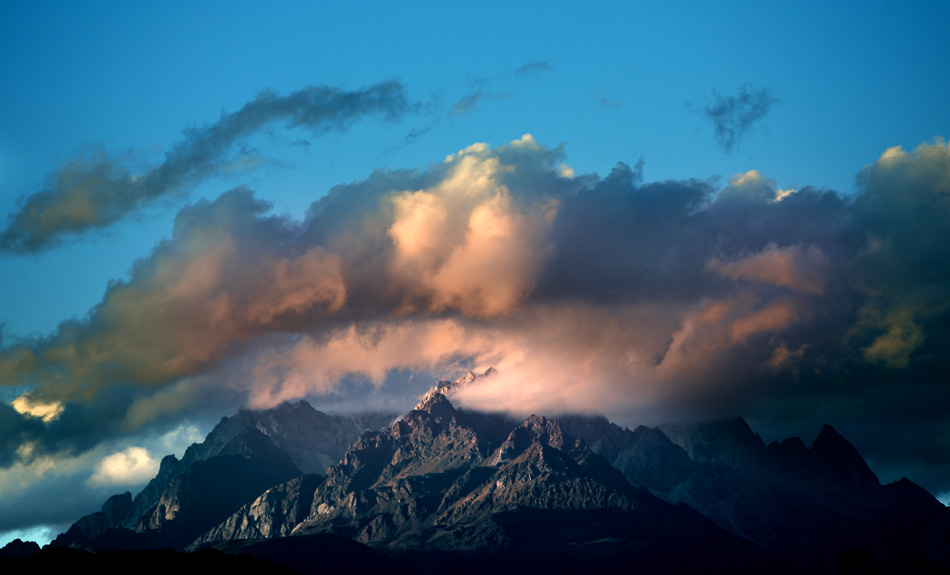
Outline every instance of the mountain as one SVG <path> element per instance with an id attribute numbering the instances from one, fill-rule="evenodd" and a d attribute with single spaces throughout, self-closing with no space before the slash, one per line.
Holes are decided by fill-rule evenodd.
<path id="1" fill-rule="evenodd" d="M 827 425 L 810 447 L 797 438 L 767 444 L 741 419 L 624 429 L 602 417 L 559 415 L 555 420 L 538 414 L 524 419 L 456 408 L 449 399 L 456 390 L 493 375 L 493 370 L 439 383 L 400 419 L 384 415 L 349 418 L 324 415 L 302 402 L 257 412 L 245 410 L 221 421 L 202 443 L 191 446 L 180 461 L 171 456 L 163 460 L 160 472 L 134 499 L 127 493 L 109 498 L 100 512 L 82 518 L 53 543 L 90 549 L 170 547 L 195 551 L 211 547 L 290 565 L 300 572 L 320 572 L 330 561 L 345 571 L 347 558 L 401 572 L 575 572 L 579 570 L 665 572 L 946 572 L 950 566 L 950 510 L 908 479 L 883 486 L 852 444 Z"/>
<path id="2" fill-rule="evenodd" d="M 361 436 L 307 498 L 293 481 L 273 488 L 195 541 L 191 549 L 243 539 L 328 534 L 343 536 L 402 557 L 424 552 L 465 557 L 467 561 L 532 557 L 534 566 L 560 556 L 570 562 L 595 558 L 599 563 L 698 566 L 746 561 L 758 568 L 782 566 L 777 558 L 763 557 L 755 548 L 723 530 L 688 507 L 671 505 L 630 484 L 607 460 L 591 451 L 585 442 L 567 433 L 559 422 L 535 415 L 519 423 L 504 416 L 457 410 L 441 392 L 433 392 L 388 429 Z M 277 505 L 282 501 L 295 510 L 282 525 L 268 524 L 268 532 L 260 529 L 262 510 L 272 509 L 271 518 L 278 518 Z M 678 556 L 674 550 L 688 540 L 691 554 Z M 309 513 L 300 521 L 298 512 L 309 497 Z"/>
<path id="3" fill-rule="evenodd" d="M 839 563 L 843 552 L 881 568 L 904 570 L 913 565 L 950 566 L 950 512 L 932 496 L 906 479 L 883 487 L 853 445 L 827 424 L 809 449 L 798 437 L 766 445 L 742 419 L 661 426 L 652 430 L 642 426 L 633 431 L 619 428 L 602 418 L 563 417 L 566 428 L 586 440 L 594 450 L 607 458 L 632 484 L 641 486 L 668 503 L 685 503 L 723 528 L 809 571 L 824 571 Z M 927 540 L 942 540 L 939 545 Z"/>
<path id="4" fill-rule="evenodd" d="M 260 411 L 242 410 L 233 416 L 222 418 L 202 443 L 190 445 L 180 461 L 173 454 L 163 458 L 158 473 L 134 499 L 128 492 L 108 498 L 100 511 L 83 517 L 52 542 L 52 546 L 67 546 L 90 549 L 181 548 L 268 488 L 315 470 L 323 471 L 341 456 L 349 444 L 370 426 L 383 427 L 395 417 L 387 414 L 366 414 L 360 417 L 327 415 L 316 410 L 305 402 L 295 402 Z"/>

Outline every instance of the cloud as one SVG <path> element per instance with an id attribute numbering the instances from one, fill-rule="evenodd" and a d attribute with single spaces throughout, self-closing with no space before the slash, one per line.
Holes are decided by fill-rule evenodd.
<path id="1" fill-rule="evenodd" d="M 601 90 L 595 90 L 591 98 L 591 101 L 600 107 L 604 108 L 613 109 L 619 108 L 622 105 L 619 101 L 606 97 Z"/>
<path id="2" fill-rule="evenodd" d="M 859 173 L 856 195 L 805 187 L 785 196 L 776 182 L 751 169 L 721 185 L 713 180 L 644 182 L 641 167 L 620 163 L 606 176 L 566 171 L 564 149 L 544 147 L 527 135 L 502 147 L 474 144 L 420 170 L 376 170 L 364 179 L 335 187 L 313 203 L 302 221 L 273 216 L 249 189 L 238 188 L 180 210 L 172 237 L 135 265 L 128 280 L 113 283 L 85 320 L 64 323 L 51 337 L 0 350 L 0 384 L 17 388 L 30 405 L 63 405 L 59 417 L 46 421 L 0 404 L 1 462 L 9 468 L 58 453 L 79 454 L 146 429 L 171 430 L 181 415 L 243 402 L 261 407 L 301 397 L 343 401 L 358 390 L 361 398 L 399 397 L 405 406 L 435 378 L 495 366 L 499 375 L 458 395 L 462 405 L 519 412 L 600 411 L 625 424 L 688 418 L 746 415 L 776 428 L 830 422 L 845 429 L 849 423 L 889 418 L 941 429 L 943 415 L 926 409 L 950 400 L 944 349 L 950 338 L 950 274 L 943 262 L 950 228 L 948 146 L 939 141 L 910 152 L 891 150 Z M 877 457 L 893 466 L 910 455 L 884 450 Z M 910 442 L 908 427 L 894 429 Z"/>
<path id="3" fill-rule="evenodd" d="M 480 101 L 505 98 L 505 95 L 492 93 L 485 88 L 479 88 L 478 90 L 460 99 L 453 107 L 450 112 L 450 116 L 461 116 L 473 112 Z"/>
<path id="4" fill-rule="evenodd" d="M 58 402 L 45 403 L 35 402 L 25 395 L 21 395 L 14 400 L 11 404 L 16 411 L 23 414 L 38 418 L 47 423 L 56 420 L 64 409 L 62 403 Z"/>
<path id="5" fill-rule="evenodd" d="M 542 264 L 554 206 L 540 194 L 512 196 L 503 181 L 518 158 L 551 164 L 561 153 L 544 149 L 527 136 L 494 153 L 482 144 L 462 150 L 426 174 L 383 173 L 315 203 L 308 221 L 302 223 L 267 215 L 267 206 L 239 187 L 210 202 L 204 200 L 179 211 L 171 238 L 135 264 L 127 281 L 111 283 L 102 300 L 83 321 L 64 322 L 51 337 L 0 352 L 0 383 L 33 388 L 18 400 L 25 405 L 63 405 L 61 419 L 38 433 L 44 450 L 81 449 L 82 442 L 62 443 L 63 432 L 86 421 L 93 426 L 82 434 L 83 441 L 139 430 L 155 421 L 174 417 L 191 402 L 211 403 L 220 384 L 202 380 L 253 345 L 262 345 L 269 336 L 325 333 L 344 323 L 394 314 L 452 314 L 488 318 L 513 312 L 530 295 Z M 108 427 L 77 409 L 81 404 L 113 412 Z M 551 175 L 562 187 L 570 180 Z M 109 407 L 101 403 L 104 396 L 112 398 Z M 446 214 L 442 222 L 435 214 L 440 210 Z"/>
<path id="6" fill-rule="evenodd" d="M 88 480 L 91 485 L 138 485 L 147 482 L 158 472 L 159 462 L 151 456 L 145 448 L 139 447 L 129 447 L 123 451 L 112 454 L 103 458 L 97 466 L 95 472 Z"/>
<path id="7" fill-rule="evenodd" d="M 110 495 L 109 491 L 86 484 L 93 465 L 102 454 L 102 449 L 94 449 L 80 456 L 42 454 L 19 458 L 11 464 L 0 467 L 0 532 L 16 529 L 53 524 L 65 528 L 77 517 L 97 509 L 104 498 Z"/>
<path id="8" fill-rule="evenodd" d="M 723 261 L 715 257 L 708 262 L 707 269 L 725 277 L 735 280 L 742 280 L 785 287 L 795 291 L 817 294 L 821 294 L 824 288 L 824 278 L 828 271 L 829 259 L 819 248 L 812 246 L 805 249 L 798 245 L 781 248 L 771 242 L 761 251 L 729 261 Z"/>
<path id="9" fill-rule="evenodd" d="M 286 223 L 278 218 L 257 217 L 267 208 L 244 189 L 234 189 L 212 202 L 203 201 L 182 210 L 176 219 L 173 239 L 160 245 L 149 259 L 136 262 L 128 282 L 113 283 L 87 321 L 63 323 L 55 337 L 33 350 L 36 364 L 7 376 L 41 384 L 29 399 L 35 403 L 95 397 L 101 387 L 119 382 L 128 385 L 159 385 L 218 365 L 233 346 L 258 334 L 294 328 L 294 323 L 324 312 L 333 312 L 341 307 L 347 297 L 337 258 L 317 246 L 297 252 L 280 245 L 287 233 Z"/>
<path id="10" fill-rule="evenodd" d="M 933 323 L 950 311 L 947 294 L 950 289 L 950 274 L 943 262 L 950 236 L 947 224 L 950 213 L 950 147 L 946 142 L 939 140 L 931 144 L 923 144 L 909 154 L 898 147 L 887 149 L 878 160 L 864 168 L 858 175 L 857 182 L 862 194 L 857 200 L 865 237 L 856 263 L 862 272 L 860 288 L 869 296 L 861 309 L 856 334 L 875 334 L 864 349 L 865 358 L 894 367 L 907 367 L 927 337 L 927 331 L 936 327 Z"/>
<path id="11" fill-rule="evenodd" d="M 388 231 L 395 249 L 391 265 L 393 274 L 416 297 L 427 301 L 430 309 L 437 311 L 455 307 L 466 315 L 488 317 L 511 313 L 532 289 L 542 262 L 544 235 L 556 212 L 556 202 L 541 203 L 531 206 L 516 206 L 501 180 L 506 167 L 483 145 L 474 145 L 453 157 L 453 166 L 446 178 L 436 187 L 426 190 L 402 192 L 393 197 L 394 220 Z M 514 146 L 533 146 L 533 139 L 527 136 Z"/>
<path id="12" fill-rule="evenodd" d="M 752 84 L 744 84 L 735 95 L 721 95 L 714 90 L 712 101 L 706 105 L 703 112 L 707 119 L 712 123 L 717 144 L 726 152 L 731 152 L 754 125 L 766 116 L 774 104 L 779 102 L 767 88 L 756 89 Z"/>
<path id="13" fill-rule="evenodd" d="M 547 61 L 529 61 L 514 71 L 516 75 L 525 76 L 542 73 L 549 72 L 553 69 Z"/>
<path id="14" fill-rule="evenodd" d="M 70 236 L 80 236 L 92 230 L 108 226 L 155 203 L 159 199 L 182 191 L 249 159 L 246 150 L 234 151 L 236 145 L 271 123 L 284 122 L 287 128 L 306 127 L 318 134 L 333 130 L 342 131 L 364 116 L 377 115 L 389 120 L 398 119 L 413 108 L 399 82 L 389 81 L 361 89 L 350 91 L 324 86 L 309 87 L 284 96 L 267 91 L 263 92 L 236 112 L 225 114 L 214 123 L 186 130 L 183 139 L 165 154 L 164 161 L 156 165 L 139 167 L 127 157 L 111 155 L 102 150 L 90 149 L 81 157 L 58 168 L 43 189 L 24 198 L 0 235 L 0 249 L 20 253 L 39 252 L 54 247 Z"/>

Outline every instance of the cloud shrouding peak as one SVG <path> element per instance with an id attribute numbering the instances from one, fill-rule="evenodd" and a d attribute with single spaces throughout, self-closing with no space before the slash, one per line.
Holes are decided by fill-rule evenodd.
<path id="1" fill-rule="evenodd" d="M 161 163 L 139 170 L 134 169 L 127 160 L 101 151 L 90 153 L 59 168 L 43 189 L 24 198 L 0 235 L 0 249 L 22 253 L 39 252 L 56 246 L 65 238 L 108 226 L 170 194 L 182 191 L 222 172 L 235 162 L 248 158 L 232 153 L 236 145 L 271 123 L 284 122 L 288 128 L 305 127 L 319 133 L 335 130 L 342 131 L 364 116 L 375 115 L 391 120 L 399 118 L 412 108 L 402 85 L 394 80 L 352 91 L 323 86 L 309 87 L 284 96 L 265 91 L 236 112 L 225 114 L 216 122 L 185 131 L 183 139 L 167 152 Z"/>
<path id="2" fill-rule="evenodd" d="M 948 190 L 950 150 L 944 142 L 924 145 L 913 152 L 890 151 L 859 173 L 859 194 L 853 198 L 806 186 L 781 198 L 777 184 L 752 171 L 720 188 L 705 180 L 644 183 L 639 172 L 621 163 L 606 177 L 567 171 L 562 148 L 548 149 L 527 136 L 503 146 L 472 145 L 421 171 L 376 171 L 363 180 L 338 186 L 312 204 L 304 221 L 273 217 L 248 189 L 239 188 L 180 210 L 172 237 L 135 265 L 128 281 L 114 283 L 85 321 L 66 323 L 48 339 L 0 351 L 0 384 L 30 386 L 29 405 L 64 405 L 61 415 L 47 423 L 9 407 L 0 410 L 0 425 L 9 430 L 0 461 L 16 461 L 18 447 L 29 442 L 37 453 L 81 449 L 107 437 L 130 433 L 227 398 L 262 407 L 295 398 L 346 394 L 346 381 L 364 381 L 376 394 L 411 397 L 428 387 L 427 381 L 463 370 L 496 367 L 497 375 L 458 393 L 465 405 L 519 412 L 599 411 L 625 422 L 743 414 L 792 421 L 831 411 L 843 418 L 883 416 L 910 382 L 929 391 L 929 402 L 950 400 L 939 375 L 949 368 L 938 350 L 947 339 L 950 273 L 944 263 L 950 220 Z M 107 405 L 117 424 L 104 428 L 96 414 Z M 918 424 L 939 428 L 943 419 L 917 413 Z M 418 374 L 422 389 L 392 375 Z"/>

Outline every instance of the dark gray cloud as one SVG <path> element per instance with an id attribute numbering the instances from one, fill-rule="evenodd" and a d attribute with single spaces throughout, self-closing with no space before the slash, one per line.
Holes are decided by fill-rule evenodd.
<path id="1" fill-rule="evenodd" d="M 128 214 L 142 209 L 159 199 L 181 191 L 219 173 L 228 166 L 249 156 L 249 150 L 234 150 L 236 145 L 269 124 L 283 121 L 288 128 L 306 127 L 317 133 L 346 129 L 354 122 L 367 115 L 377 115 L 389 120 L 396 120 L 414 108 L 400 83 L 394 80 L 353 91 L 323 86 L 309 87 L 284 96 L 265 91 L 236 112 L 225 114 L 215 123 L 185 131 L 183 139 L 170 150 L 160 164 L 136 169 L 128 159 L 98 150 L 58 168 L 43 189 L 24 198 L 0 235 L 0 249 L 22 253 L 37 252 L 53 247 L 66 238 L 111 225 Z"/>
<path id="2" fill-rule="evenodd" d="M 774 105 L 779 102 L 767 88 L 758 89 L 750 84 L 744 84 L 735 95 L 723 95 L 713 91 L 713 99 L 705 108 L 703 112 L 706 117 L 713 125 L 715 141 L 725 152 L 731 152 L 754 125 L 765 117 Z"/>
<path id="3" fill-rule="evenodd" d="M 33 441 L 43 433 L 43 425 L 39 420 L 22 415 L 7 403 L 0 402 L 0 468 L 10 466 L 15 460 L 17 451 L 23 445 Z"/>

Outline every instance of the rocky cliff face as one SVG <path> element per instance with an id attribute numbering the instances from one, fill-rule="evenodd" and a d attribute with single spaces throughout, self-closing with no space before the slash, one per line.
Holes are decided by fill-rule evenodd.
<path id="1" fill-rule="evenodd" d="M 641 559 L 673 544 L 672 533 L 688 534 L 699 555 L 752 550 L 689 508 L 673 506 L 630 484 L 621 473 L 556 421 L 535 415 L 519 423 L 503 416 L 460 411 L 439 391 L 427 395 L 414 410 L 385 430 L 361 437 L 313 490 L 309 513 L 300 520 L 287 516 L 285 523 L 269 525 L 270 533 L 290 533 L 295 536 L 332 533 L 377 547 L 413 552 L 422 549 L 447 552 L 516 549 L 551 554 L 563 546 L 579 552 L 597 548 L 601 554 L 633 554 Z M 264 536 L 264 530 L 243 528 L 260 523 L 261 510 L 274 509 L 280 493 L 290 493 L 296 510 L 306 498 L 292 481 L 269 491 L 197 541 L 206 545 L 243 536 Z"/>
<path id="2" fill-rule="evenodd" d="M 395 414 L 381 413 L 368 413 L 355 416 L 333 416 L 320 412 L 304 401 L 283 404 L 271 409 L 258 411 L 243 409 L 233 416 L 223 418 L 202 443 L 192 445 L 183 456 L 182 464 L 186 466 L 221 454 L 239 454 L 234 439 L 255 430 L 261 433 L 279 450 L 287 455 L 303 473 L 324 473 L 329 466 L 335 464 L 351 443 L 365 431 L 379 429 L 388 425 L 395 418 Z"/>
<path id="3" fill-rule="evenodd" d="M 293 528 L 309 516 L 315 490 L 323 480 L 324 476 L 309 474 L 297 477 L 267 490 L 253 501 L 232 514 L 225 520 L 193 541 L 188 548 L 193 550 L 209 543 L 235 540 L 270 539 L 289 536 Z"/>
<path id="4" fill-rule="evenodd" d="M 163 458 L 158 475 L 133 499 L 129 493 L 114 496 L 105 503 L 101 511 L 81 518 L 66 532 L 53 541 L 54 546 L 86 547 L 93 550 L 114 547 L 126 548 L 183 547 L 269 488 L 315 469 L 322 471 L 341 457 L 348 445 L 367 429 L 363 425 L 385 425 L 395 416 L 384 414 L 364 414 L 361 418 L 325 415 L 304 402 L 296 402 L 261 411 L 242 410 L 233 416 L 223 418 L 202 443 L 190 446 L 180 461 L 172 455 Z"/>

